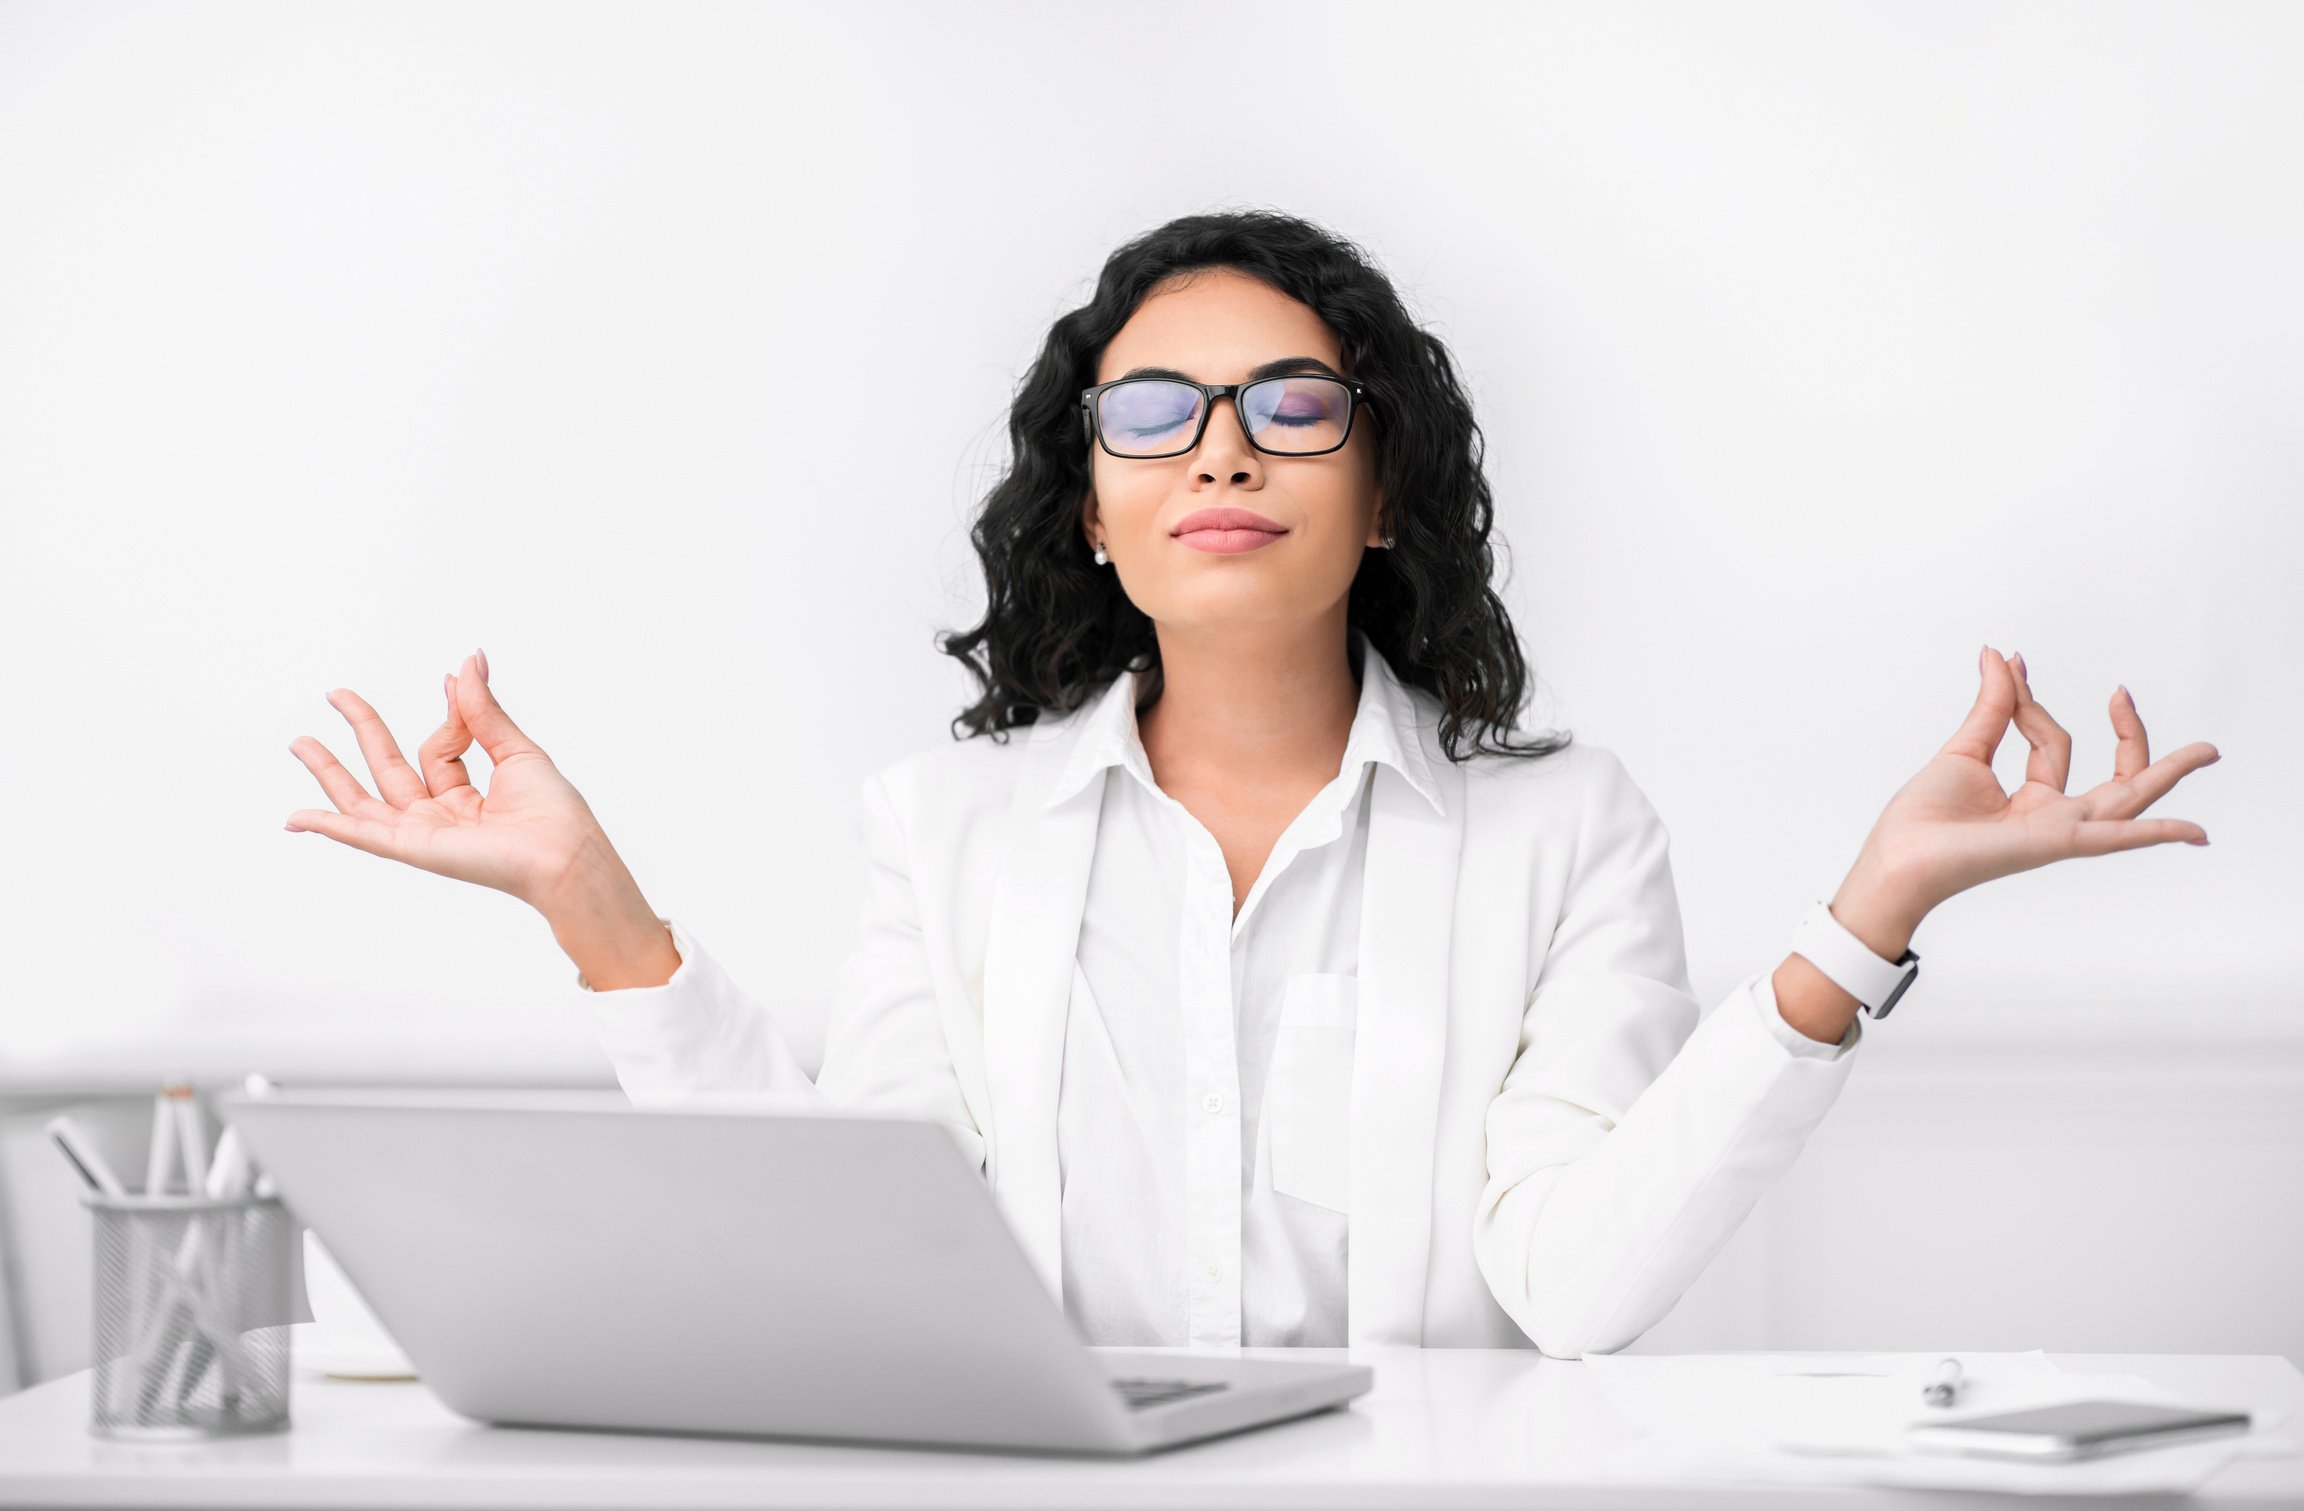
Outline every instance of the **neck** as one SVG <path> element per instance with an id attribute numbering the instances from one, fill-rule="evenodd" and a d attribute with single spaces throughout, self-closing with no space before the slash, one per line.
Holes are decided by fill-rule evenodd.
<path id="1" fill-rule="evenodd" d="M 1313 622 L 1249 628 L 1155 626 L 1161 661 L 1161 693 L 1149 709 L 1139 710 L 1138 733 L 1161 787 L 1218 787 L 1229 792 L 1274 782 L 1292 785 L 1330 779 L 1339 770 L 1360 696 L 1342 603 L 1331 614 Z"/>

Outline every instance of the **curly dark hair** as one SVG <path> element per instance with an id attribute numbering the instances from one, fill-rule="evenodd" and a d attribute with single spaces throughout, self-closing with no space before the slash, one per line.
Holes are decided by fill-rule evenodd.
<path id="1" fill-rule="evenodd" d="M 955 738 L 1002 732 L 1080 707 L 1125 670 L 1148 672 L 1147 705 L 1157 697 L 1159 651 L 1152 621 L 1085 552 L 1078 510 L 1093 475 L 1078 402 L 1106 346 L 1161 281 L 1190 270 L 1222 266 L 1248 274 L 1312 308 L 1338 337 L 1350 374 L 1366 384 L 1391 549 L 1368 549 L 1348 593 L 1347 622 L 1362 629 L 1403 682 L 1430 691 L 1443 708 L 1439 739 L 1452 762 L 1480 753 L 1534 758 L 1564 750 L 1572 734 L 1550 734 L 1530 744 L 1481 743 L 1482 737 L 1511 731 L 1529 694 L 1527 670 L 1507 610 L 1490 587 L 1493 496 L 1483 471 L 1484 440 L 1445 345 L 1413 322 L 1391 282 L 1355 244 L 1312 222 L 1279 212 L 1253 210 L 1180 216 L 1121 245 L 1104 263 L 1090 302 L 1057 318 L 1016 393 L 1008 420 L 1013 464 L 986 497 L 970 533 L 988 588 L 983 618 L 968 630 L 938 635 L 938 649 L 962 661 L 983 691 L 953 722 Z M 1458 751 L 1469 728 L 1473 749 Z"/>

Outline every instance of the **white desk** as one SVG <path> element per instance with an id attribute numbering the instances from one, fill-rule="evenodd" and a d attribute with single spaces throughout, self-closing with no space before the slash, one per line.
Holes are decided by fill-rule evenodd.
<path id="1" fill-rule="evenodd" d="M 1249 1354 L 1345 1356 L 1375 1366 L 1375 1389 L 1346 1408 L 1133 1461 L 483 1427 L 451 1414 L 418 1384 L 343 1384 L 298 1371 L 292 1432 L 199 1446 L 110 1444 L 87 1435 L 85 1372 L 0 1400 L 0 1504 L 60 1506 L 561 1507 L 970 1507 L 1220 1508 L 1503 1507 L 1944 1507 L 1943 1494 L 1899 1488 L 1673 1481 L 1642 1470 L 1644 1450 L 1670 1437 L 1671 1423 L 1627 1424 L 1607 1408 L 1582 1365 L 1517 1350 L 1248 1350 Z M 2288 1415 L 2279 1437 L 2225 1466 L 2192 1498 L 2123 1498 L 2121 1505 L 2304 1505 L 2304 1457 L 2296 1454 L 2304 1377 L 2281 1356 L 2054 1355 L 2053 1362 L 2076 1372 L 2133 1374 L 2192 1397 Z"/>

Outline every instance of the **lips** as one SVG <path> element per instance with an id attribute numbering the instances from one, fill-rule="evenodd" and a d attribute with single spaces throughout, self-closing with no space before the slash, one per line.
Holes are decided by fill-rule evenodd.
<path id="1" fill-rule="evenodd" d="M 1170 534 L 1178 536 L 1205 530 L 1223 531 L 1250 530 L 1276 534 L 1285 533 L 1285 527 L 1265 517 L 1245 509 L 1234 507 L 1217 507 L 1196 510 L 1186 516 L 1174 528 Z"/>

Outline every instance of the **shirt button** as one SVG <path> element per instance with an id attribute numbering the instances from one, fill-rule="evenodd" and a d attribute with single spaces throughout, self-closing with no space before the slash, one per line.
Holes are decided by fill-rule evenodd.
<path id="1" fill-rule="evenodd" d="M 1222 1112 L 1225 1101 L 1220 1093 L 1210 1092 L 1203 1099 L 1203 1105 L 1206 1111 L 1212 1114 Z"/>
<path id="2" fill-rule="evenodd" d="M 1210 1262 L 1204 1266 L 1204 1273 L 1211 1280 L 1219 1278 L 1222 1272 L 1220 1263 Z"/>

